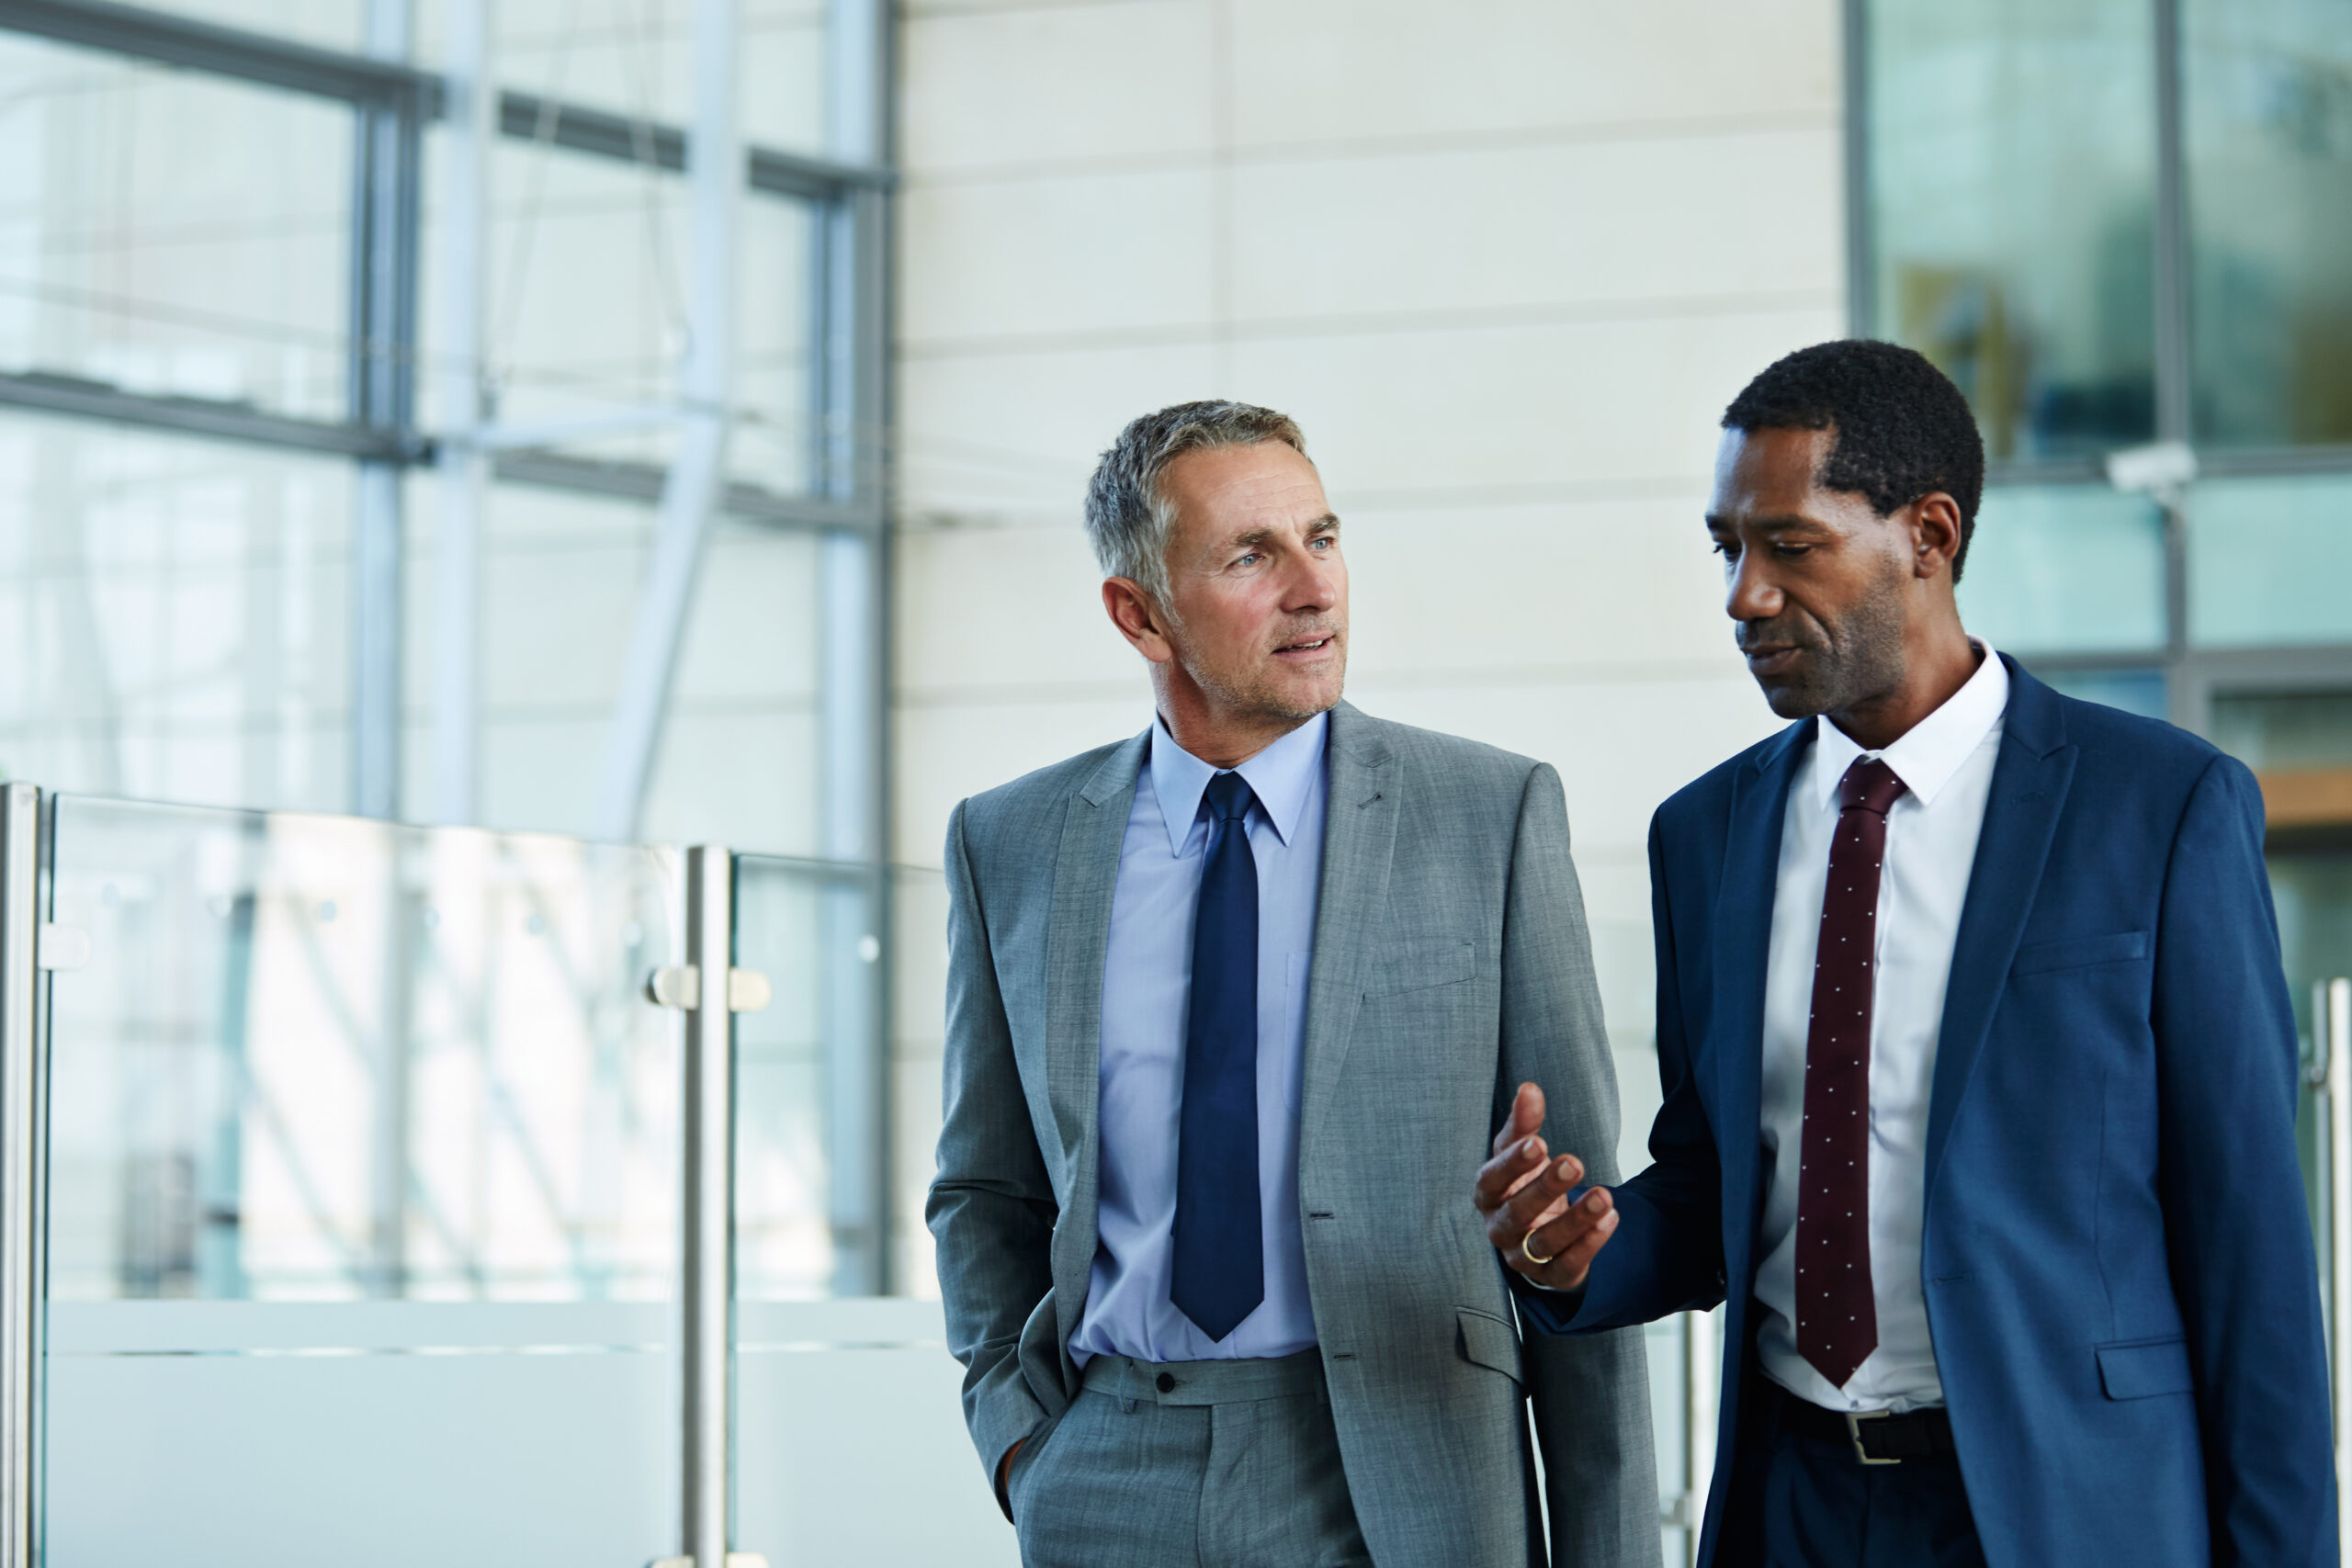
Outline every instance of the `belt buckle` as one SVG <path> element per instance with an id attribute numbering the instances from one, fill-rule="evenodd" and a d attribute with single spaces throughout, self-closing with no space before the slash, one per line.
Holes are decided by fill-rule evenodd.
<path id="1" fill-rule="evenodd" d="M 1847 1412 L 1844 1416 L 1855 1453 L 1860 1462 L 1865 1466 L 1899 1465 L 1904 1461 L 1900 1457 L 1875 1458 L 1869 1453 L 1863 1440 L 1862 1423 L 1886 1419 L 1894 1413 L 1889 1411 L 1867 1412 Z"/>

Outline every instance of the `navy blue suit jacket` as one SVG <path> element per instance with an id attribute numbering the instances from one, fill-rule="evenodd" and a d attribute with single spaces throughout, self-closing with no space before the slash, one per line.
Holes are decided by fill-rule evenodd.
<path id="1" fill-rule="evenodd" d="M 2338 1561 L 2328 1389 L 2315 1262 L 2293 1136 L 2298 1048 L 2263 861 L 2263 807 L 2247 769 L 2183 730 L 2059 695 L 2013 665 L 2005 728 L 1952 961 L 1929 1105 L 1922 1269 L 1935 1350 L 1972 1507 L 1991 1568 L 2097 1563 L 2300 1568 Z M 1727 1301 L 1719 1447 L 1701 1562 L 1725 1566 L 1754 1560 L 1753 1526 L 1725 1515 L 1752 1390 L 1757 1237 L 1769 1168 L 1759 1156 L 1760 1041 L 1770 930 L 1786 796 L 1815 729 L 1808 721 L 1749 750 L 1679 792 L 1656 813 L 1650 837 L 1663 1105 L 1651 1134 L 1652 1166 L 1614 1190 L 1622 1219 L 1578 1298 L 1521 1292 L 1531 1321 L 1555 1333 L 1619 1327 Z"/>

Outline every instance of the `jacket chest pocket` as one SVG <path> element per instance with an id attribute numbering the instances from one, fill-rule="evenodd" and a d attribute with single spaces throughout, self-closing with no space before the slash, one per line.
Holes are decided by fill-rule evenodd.
<path id="1" fill-rule="evenodd" d="M 1464 983 L 1476 974 L 1476 951 L 1472 942 L 1428 939 L 1391 942 L 1373 949 L 1367 956 L 1364 990 L 1365 997 L 1384 997 Z"/>

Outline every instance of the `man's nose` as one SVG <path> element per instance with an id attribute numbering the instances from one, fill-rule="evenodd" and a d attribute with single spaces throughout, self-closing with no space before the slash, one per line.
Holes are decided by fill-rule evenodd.
<path id="1" fill-rule="evenodd" d="M 1328 558 L 1307 552 L 1301 555 L 1288 575 L 1283 608 L 1295 612 L 1326 612 L 1336 606 L 1340 596 L 1335 564 Z"/>
<path id="2" fill-rule="evenodd" d="M 1784 598 L 1758 550 L 1743 550 L 1731 572 L 1727 587 L 1726 614 L 1735 620 L 1743 622 L 1771 619 L 1781 614 Z"/>

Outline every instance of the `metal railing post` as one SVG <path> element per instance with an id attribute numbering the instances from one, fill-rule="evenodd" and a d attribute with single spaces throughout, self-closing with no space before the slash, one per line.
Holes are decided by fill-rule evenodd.
<path id="1" fill-rule="evenodd" d="M 2326 1043 L 2324 1077 L 2328 1230 L 2329 1329 L 2335 1433 L 2335 1457 L 2339 1500 L 2352 1494 L 2352 979 L 2335 978 L 2326 984 L 2324 1017 L 2317 1021 Z M 2352 1555 L 2352 1514 L 2339 1503 L 2340 1551 Z"/>
<path id="2" fill-rule="evenodd" d="M 38 948 L 40 919 L 40 790 L 28 784 L 0 784 L 0 1568 L 32 1568 L 37 1557 L 37 1455 L 39 1430 L 39 1319 L 41 1289 L 42 1114 L 46 1086 L 40 1025 Z"/>
<path id="3" fill-rule="evenodd" d="M 731 1512 L 729 1448 L 731 1427 L 732 1020 L 729 994 L 733 925 L 731 855 L 723 846 L 697 846 L 687 851 L 686 963 L 696 974 L 695 995 L 687 1014 L 684 1109 L 684 1201 L 683 1294 L 684 1334 L 684 1549 L 693 1568 L 725 1568 Z"/>

